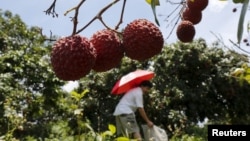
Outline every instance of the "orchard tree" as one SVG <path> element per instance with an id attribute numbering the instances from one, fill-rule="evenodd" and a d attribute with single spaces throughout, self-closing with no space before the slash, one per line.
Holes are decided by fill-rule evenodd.
<path id="1" fill-rule="evenodd" d="M 47 122 L 62 114 L 58 99 L 63 96 L 61 87 L 65 82 L 61 81 L 55 77 L 53 72 L 49 65 L 50 64 L 49 55 L 51 48 L 48 42 L 45 42 L 45 38 L 41 33 L 40 28 L 36 27 L 27 28 L 27 26 L 21 20 L 19 16 L 15 15 L 8 11 L 2 12 L 1 10 L 0 17 L 0 39 L 1 37 L 0 46 L 1 46 L 0 53 L 0 70 L 1 75 L 0 92 L 0 99 L 1 101 L 0 106 L 1 110 L 0 129 L 0 136 L 6 140 L 13 140 L 14 137 L 19 138 L 28 134 L 42 136 L 45 134 Z"/>
<path id="2" fill-rule="evenodd" d="M 92 73 L 85 78 L 80 80 L 80 86 L 76 91 L 80 92 L 85 89 L 89 89 L 89 93 L 81 100 L 88 104 L 82 105 L 84 115 L 88 117 L 93 127 L 96 131 L 104 130 L 107 126 L 104 124 L 110 123 L 114 124 L 113 110 L 121 96 L 114 95 L 110 94 L 113 86 L 118 79 L 123 75 L 136 69 L 153 69 L 157 76 L 153 79 L 154 87 L 151 93 L 145 99 L 146 109 L 154 123 L 165 128 L 170 137 L 186 134 L 192 135 L 196 133 L 196 136 L 205 139 L 206 134 L 197 130 L 207 130 L 204 128 L 197 128 L 197 123 L 202 122 L 207 118 L 211 124 L 215 123 L 222 124 L 250 124 L 249 114 L 250 108 L 248 103 L 250 95 L 249 90 L 249 70 L 247 57 L 232 50 L 222 49 L 222 45 L 217 43 L 212 46 L 207 46 L 205 40 L 201 39 L 189 44 L 178 43 L 165 46 L 160 54 L 148 60 L 140 62 L 124 57 L 120 66 L 109 71 L 101 73 Z M 247 66 L 244 75 L 234 74 L 235 70 L 243 66 Z M 141 124 L 145 123 L 138 116 L 138 119 Z"/>

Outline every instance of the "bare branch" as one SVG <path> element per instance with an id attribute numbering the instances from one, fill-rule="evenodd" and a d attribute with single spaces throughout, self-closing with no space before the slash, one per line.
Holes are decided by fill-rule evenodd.
<path id="1" fill-rule="evenodd" d="M 43 38 L 45 41 L 51 41 L 49 42 L 56 41 L 56 39 L 53 39 L 52 31 L 50 31 L 50 37 L 48 39 L 47 36 L 43 34 L 43 29 L 41 28 L 39 28 L 39 33 Z"/>
<path id="2" fill-rule="evenodd" d="M 239 45 L 235 43 L 231 40 L 229 39 L 230 42 L 236 47 L 242 51 L 248 54 L 250 54 L 250 52 L 247 51 L 241 48 L 240 45 Z"/>
<path id="3" fill-rule="evenodd" d="M 169 14 L 171 15 L 168 15 L 167 19 L 168 18 L 179 9 L 180 6 L 182 6 L 181 11 L 180 9 L 180 13 L 179 11 L 178 14 L 169 22 L 172 23 L 175 19 L 176 21 L 174 24 L 174 25 L 166 39 L 168 39 L 172 34 L 180 19 L 181 19 L 181 15 L 180 17 L 181 13 L 185 7 L 186 6 L 182 4 L 184 3 L 179 3 L 179 5 Z"/>
<path id="4" fill-rule="evenodd" d="M 123 20 L 124 12 L 125 10 L 126 0 L 124 0 L 121 14 L 120 19 L 118 23 L 115 27 L 115 30 L 119 29 L 119 26 L 122 24 Z"/>
<path id="5" fill-rule="evenodd" d="M 54 0 L 54 1 L 49 8 L 45 11 L 44 11 L 46 15 L 48 15 L 52 14 L 53 19 L 54 17 L 58 17 L 58 14 L 55 12 L 56 0 Z"/>
<path id="6" fill-rule="evenodd" d="M 234 50 L 226 46 L 221 36 L 216 35 L 214 32 L 210 31 L 211 33 L 212 34 L 216 37 L 219 42 L 220 43 L 224 46 L 223 47 L 228 49 L 229 50 Z"/>
<path id="7" fill-rule="evenodd" d="M 77 27 L 78 21 L 79 7 L 80 9 L 81 5 L 87 0 L 81 0 L 79 4 L 75 7 L 65 12 L 67 13 L 63 14 L 66 15 L 70 12 L 74 10 L 75 10 L 75 14 L 73 18 L 72 17 L 73 25 L 73 30 L 72 35 L 76 34 Z"/>
<path id="8" fill-rule="evenodd" d="M 112 28 L 108 27 L 102 19 L 102 14 L 108 9 L 112 6 L 119 1 L 121 0 L 115 0 L 106 6 L 101 10 L 100 11 L 92 20 L 89 20 L 91 21 L 87 23 L 83 28 L 79 29 L 76 33 L 77 34 L 81 32 L 85 29 L 92 23 L 97 19 L 99 19 L 104 26 L 109 29 L 110 29 Z"/>
<path id="9" fill-rule="evenodd" d="M 181 4 L 185 4 L 186 2 L 186 0 L 181 0 L 181 2 L 172 2 L 171 0 L 167 0 L 166 2 L 172 4 L 172 5 L 179 4 L 177 5 Z"/>

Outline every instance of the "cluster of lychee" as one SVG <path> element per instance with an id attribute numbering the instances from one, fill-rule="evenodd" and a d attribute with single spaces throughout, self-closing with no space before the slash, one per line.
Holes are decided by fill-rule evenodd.
<path id="1" fill-rule="evenodd" d="M 201 23 L 200 22 L 202 18 L 202 12 L 208 5 L 209 0 L 186 0 L 183 8 L 181 11 L 181 22 L 178 24 L 176 33 L 178 38 L 181 42 L 192 42 L 194 38 L 196 32 L 195 29 L 195 25 L 199 23 Z"/>
<path id="2" fill-rule="evenodd" d="M 52 68 L 56 75 L 59 79 L 67 81 L 71 81 L 78 80 L 88 74 L 92 70 L 99 72 L 104 72 L 116 67 L 119 65 L 123 57 L 126 56 L 132 59 L 140 61 L 144 61 L 148 59 L 161 52 L 164 42 L 163 36 L 159 28 L 153 23 L 145 19 L 136 19 L 130 23 L 125 27 L 123 31 L 120 35 L 116 32 L 112 30 L 106 29 L 101 30 L 94 33 L 90 39 L 77 35 L 62 38 L 56 41 L 52 48 L 51 56 L 51 60 Z"/>

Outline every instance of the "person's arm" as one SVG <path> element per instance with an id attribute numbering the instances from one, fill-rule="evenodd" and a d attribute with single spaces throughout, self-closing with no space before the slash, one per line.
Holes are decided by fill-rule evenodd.
<path id="1" fill-rule="evenodd" d="M 154 123 L 153 125 L 153 122 L 150 121 L 144 109 L 145 108 L 139 107 L 138 110 L 141 116 L 145 121 L 149 127 L 153 127 Z"/>

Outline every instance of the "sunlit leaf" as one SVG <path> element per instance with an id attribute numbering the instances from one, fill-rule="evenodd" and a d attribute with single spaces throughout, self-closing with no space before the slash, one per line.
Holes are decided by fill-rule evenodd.
<path id="1" fill-rule="evenodd" d="M 87 127 L 89 130 L 94 131 L 92 127 L 90 127 L 92 126 L 87 123 L 84 123 L 85 127 Z"/>
<path id="2" fill-rule="evenodd" d="M 242 68 L 237 68 L 230 74 L 234 76 L 239 76 L 245 72 L 246 71 Z"/>
<path id="3" fill-rule="evenodd" d="M 159 0 L 146 0 L 147 3 L 151 5 L 152 2 L 155 1 L 155 5 L 157 6 L 160 5 L 160 4 Z"/>
<path id="4" fill-rule="evenodd" d="M 245 74 L 244 79 L 249 82 L 247 83 L 250 83 L 250 67 L 246 67 L 248 68 L 245 67 L 245 73 L 243 74 Z"/>
<path id="5" fill-rule="evenodd" d="M 242 7 L 239 21 L 238 26 L 237 39 L 238 37 L 238 43 L 240 43 L 242 39 L 243 32 L 243 28 L 245 16 L 248 9 L 249 0 L 245 0 Z"/>
<path id="6" fill-rule="evenodd" d="M 151 2 L 151 6 L 155 20 L 156 24 L 159 26 L 160 26 L 159 22 L 157 18 L 156 11 L 156 3 L 157 5 L 156 0 L 152 0 Z"/>
<path id="7" fill-rule="evenodd" d="M 81 99 L 81 95 L 75 91 L 71 91 L 70 93 L 72 98 L 73 98 L 78 101 Z"/>
<path id="8" fill-rule="evenodd" d="M 84 97 L 89 91 L 90 90 L 86 89 L 81 93 L 80 98 Z"/>
<path id="9" fill-rule="evenodd" d="M 74 109 L 74 114 L 77 115 L 83 114 L 82 113 L 83 109 L 76 109 L 75 111 Z"/>
<path id="10" fill-rule="evenodd" d="M 116 133 L 116 127 L 114 125 L 110 124 L 108 126 L 109 129 L 113 134 Z"/>
<path id="11" fill-rule="evenodd" d="M 250 76 L 250 66 L 249 68 L 245 68 L 245 74 L 249 74 Z"/>
<path id="12" fill-rule="evenodd" d="M 244 77 L 247 82 L 250 83 L 250 75 L 248 75 Z"/>
<path id="13" fill-rule="evenodd" d="M 112 136 L 114 134 L 110 131 L 106 131 L 102 133 L 103 138 L 104 137 L 108 136 Z"/>
<path id="14" fill-rule="evenodd" d="M 120 137 L 116 138 L 116 141 L 130 141 L 130 139 L 126 137 Z"/>

